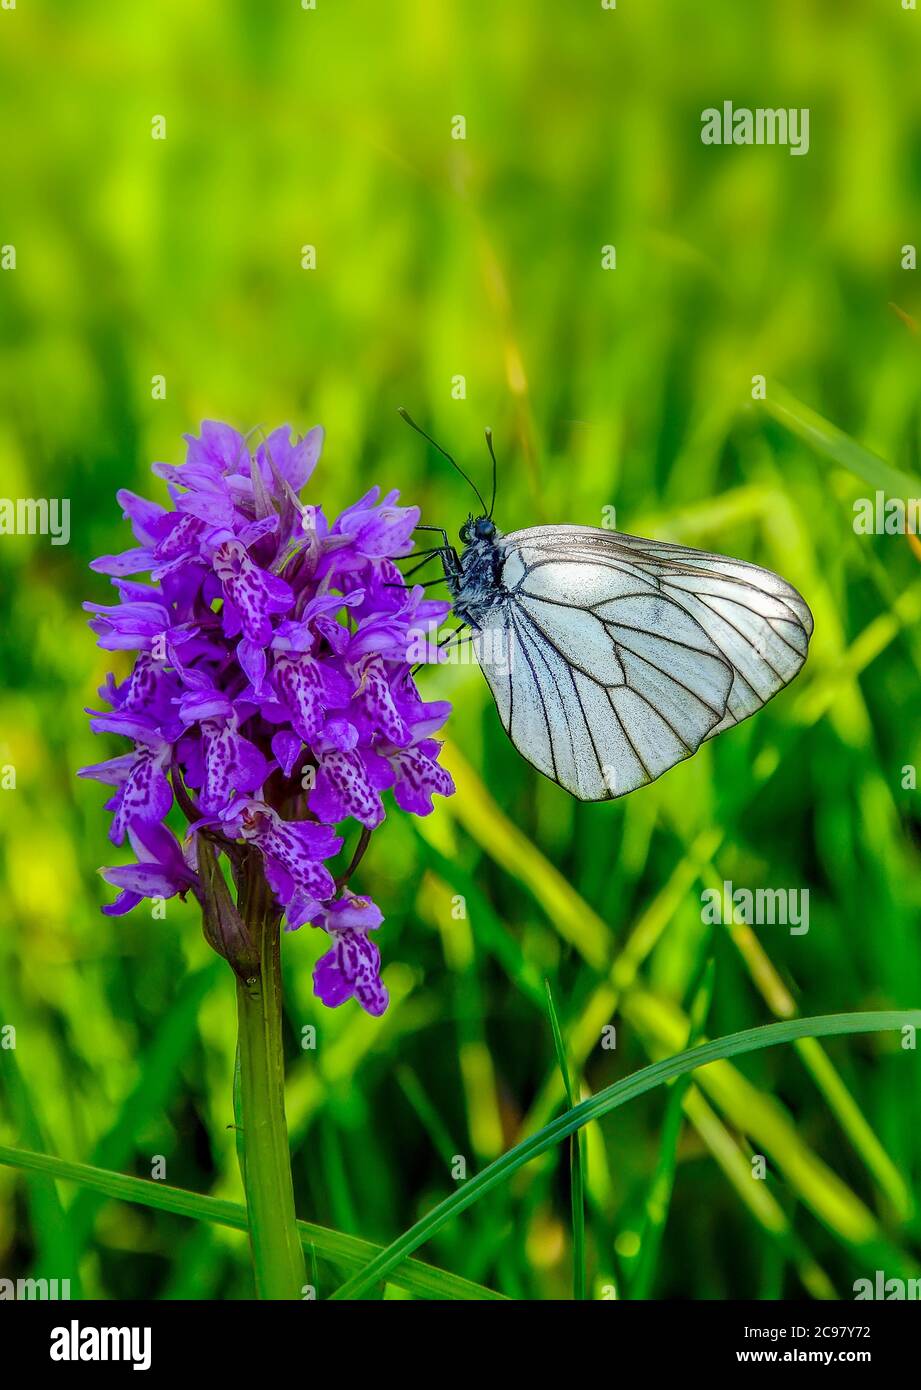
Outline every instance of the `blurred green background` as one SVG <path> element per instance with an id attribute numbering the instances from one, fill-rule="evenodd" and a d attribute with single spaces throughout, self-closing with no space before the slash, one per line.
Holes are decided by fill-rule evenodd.
<path id="1" fill-rule="evenodd" d="M 15 768 L 15 787 L 0 791 L 0 1025 L 16 1027 L 16 1048 L 0 1048 L 0 1141 L 149 1178 L 159 1154 L 168 1183 L 240 1201 L 231 1114 L 233 977 L 204 945 L 192 906 L 107 920 L 96 865 L 113 862 L 101 787 L 74 779 L 74 768 L 121 750 L 117 740 L 92 739 L 83 712 L 109 667 L 86 629 L 79 602 L 108 592 L 88 560 L 131 544 L 113 495 L 120 485 L 162 497 L 149 463 L 183 459 L 181 436 L 205 418 L 328 430 L 311 497 L 334 511 L 377 481 L 455 531 L 471 504 L 463 483 L 396 418 L 403 404 L 484 481 L 483 425 L 493 426 L 501 468 L 497 519 L 504 530 L 548 520 L 597 524 L 612 504 L 620 527 L 767 563 L 804 592 L 817 621 L 806 672 L 764 712 L 646 789 L 616 804 L 580 806 L 531 770 L 508 745 L 479 671 L 459 664 L 420 677 L 424 692 L 454 701 L 447 754 L 459 791 L 426 822 L 389 814 L 354 884 L 380 901 L 391 1010 L 381 1021 L 316 1003 L 309 976 L 324 942 L 309 928 L 285 939 L 291 1130 L 299 1216 L 385 1244 L 454 1187 L 454 1155 L 472 1172 L 554 1114 L 563 1102 L 542 982 L 548 977 L 584 1095 L 685 1044 L 690 1000 L 707 958 L 716 964 L 709 1036 L 791 1015 L 921 1004 L 921 816 L 907 767 L 920 764 L 921 548 L 902 537 L 855 536 L 851 504 L 874 489 L 874 459 L 807 416 L 806 406 L 909 475 L 919 463 L 919 273 L 902 268 L 902 246 L 921 241 L 921 17 L 892 0 L 619 0 L 616 10 L 538 0 L 365 3 L 285 0 L 21 3 L 0 13 L 0 245 L 15 246 L 16 268 L 0 272 L 0 493 L 72 499 L 71 545 L 54 549 L 42 536 L 0 538 L 0 765 Z M 920 1068 L 893 1035 L 775 1049 L 699 1075 L 670 1138 L 660 1089 L 586 1131 L 589 1294 L 706 1298 L 850 1295 L 856 1277 L 919 1273 Z M 74 1293 L 115 1298 L 251 1298 L 245 1236 L 0 1166 L 0 1278 L 36 1272 L 74 1278 Z M 516 1298 L 569 1297 L 572 1253 L 565 1147 L 451 1224 L 421 1253 L 436 1264 Z M 810 890 L 809 934 L 703 926 L 699 892 L 719 882 Z M 699 113 L 727 99 L 739 106 L 809 106 L 812 149 L 703 147 Z M 314 1271 L 322 1297 L 348 1272 L 318 1254 Z M 673 1178 L 667 1218 L 649 1202 Z M 767 1180 L 751 1179 L 751 1154 L 767 1156 Z M 753 374 L 767 378 L 767 401 L 752 402 Z"/>

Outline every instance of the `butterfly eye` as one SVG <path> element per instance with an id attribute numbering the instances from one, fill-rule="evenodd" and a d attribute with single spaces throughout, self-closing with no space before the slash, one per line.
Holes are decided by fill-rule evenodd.
<path id="1" fill-rule="evenodd" d="M 490 540 L 495 536 L 496 530 L 495 524 L 488 518 L 480 518 L 476 523 L 476 535 L 478 539 Z"/>

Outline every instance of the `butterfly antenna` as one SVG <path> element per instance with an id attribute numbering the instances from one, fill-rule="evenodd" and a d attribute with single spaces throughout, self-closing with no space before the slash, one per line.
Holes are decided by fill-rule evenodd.
<path id="1" fill-rule="evenodd" d="M 398 412 L 402 419 L 412 428 L 430 443 L 438 452 L 442 454 L 464 479 L 476 494 L 485 514 L 486 510 L 486 505 L 481 493 L 474 482 L 464 471 L 450 454 L 445 450 L 413 420 L 404 408 L 399 407 Z"/>
<path id="2" fill-rule="evenodd" d="M 497 476 L 497 464 L 493 444 L 492 430 L 487 427 L 485 433 L 487 446 L 492 462 L 492 494 L 488 517 L 492 518 L 496 498 Z"/>

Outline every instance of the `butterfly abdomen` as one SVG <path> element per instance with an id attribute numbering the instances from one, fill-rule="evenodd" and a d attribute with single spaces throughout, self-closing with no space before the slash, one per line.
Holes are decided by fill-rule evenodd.
<path id="1" fill-rule="evenodd" d="M 488 614 L 507 599 L 508 595 L 501 578 L 505 555 L 498 531 L 494 537 L 474 540 L 465 547 L 460 557 L 460 570 L 455 572 L 445 566 L 446 579 L 456 616 L 474 628 L 479 628 Z"/>

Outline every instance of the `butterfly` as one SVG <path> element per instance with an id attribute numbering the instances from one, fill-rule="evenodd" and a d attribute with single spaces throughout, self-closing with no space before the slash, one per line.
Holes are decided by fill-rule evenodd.
<path id="1" fill-rule="evenodd" d="M 509 738 L 528 763 L 583 802 L 616 798 L 648 784 L 697 750 L 702 743 L 756 713 L 798 674 L 806 659 L 813 626 L 811 610 L 796 589 L 777 574 L 753 564 L 688 547 L 582 525 L 541 525 L 503 534 L 492 519 L 497 468 L 489 430 L 486 439 L 494 466 L 491 507 L 456 462 L 402 411 L 403 418 L 445 455 L 474 488 L 483 510 L 462 525 L 460 553 L 442 528 L 423 527 L 443 537 L 425 558 L 440 557 L 455 616 L 471 631 L 474 650 Z"/>

